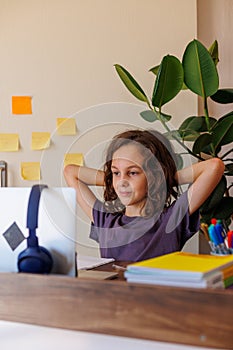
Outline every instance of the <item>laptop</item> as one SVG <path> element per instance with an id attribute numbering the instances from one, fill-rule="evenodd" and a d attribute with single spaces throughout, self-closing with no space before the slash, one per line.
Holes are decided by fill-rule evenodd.
<path id="1" fill-rule="evenodd" d="M 45 188 L 41 193 L 38 212 L 38 227 L 35 232 L 39 241 L 39 245 L 45 248 L 51 253 L 53 260 L 53 266 L 51 274 L 61 274 L 75 277 L 77 273 L 76 264 L 76 196 L 74 188 L 64 187 L 57 188 Z M 27 245 L 28 230 L 27 225 L 27 216 L 28 204 L 31 188 L 25 187 L 5 187 L 0 189 L 0 272 L 18 272 L 17 262 L 19 253 L 26 249 Z"/>

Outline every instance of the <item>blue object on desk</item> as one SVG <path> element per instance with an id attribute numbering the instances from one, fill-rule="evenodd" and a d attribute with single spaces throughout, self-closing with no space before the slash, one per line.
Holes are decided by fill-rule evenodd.
<path id="1" fill-rule="evenodd" d="M 220 243 L 219 242 L 218 237 L 216 233 L 214 224 L 212 224 L 208 227 L 208 231 L 210 239 L 216 246 Z"/>
<path id="2" fill-rule="evenodd" d="M 215 227 L 215 229 L 218 239 L 220 243 L 224 243 L 223 230 L 222 223 L 221 225 L 221 220 L 217 220 L 217 221 L 214 227 Z"/>

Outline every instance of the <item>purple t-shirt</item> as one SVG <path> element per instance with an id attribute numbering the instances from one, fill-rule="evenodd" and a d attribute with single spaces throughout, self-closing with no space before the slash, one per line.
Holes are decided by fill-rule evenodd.
<path id="1" fill-rule="evenodd" d="M 188 207 L 187 191 L 183 194 L 159 215 L 156 217 L 147 218 L 138 216 L 134 217 L 127 216 L 122 213 L 113 213 L 107 212 L 102 201 L 96 200 L 93 210 L 93 221 L 91 228 L 90 237 L 99 243 L 101 256 L 107 258 L 114 258 L 115 260 L 130 261 L 139 261 L 181 250 L 187 240 L 193 236 L 199 230 L 199 210 L 189 216 Z"/>

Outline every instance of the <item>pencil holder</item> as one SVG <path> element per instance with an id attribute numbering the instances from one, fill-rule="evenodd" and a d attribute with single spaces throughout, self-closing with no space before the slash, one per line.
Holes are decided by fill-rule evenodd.
<path id="1" fill-rule="evenodd" d="M 233 254 L 233 231 L 231 231 L 223 227 L 221 220 L 217 220 L 213 218 L 210 225 L 205 224 L 201 224 L 201 232 L 202 232 L 209 243 L 211 252 L 209 253 L 212 255 L 220 255 L 220 256 Z"/>
<path id="2" fill-rule="evenodd" d="M 211 255 L 228 255 L 233 254 L 233 248 L 229 248 L 226 246 L 225 239 L 224 242 L 219 244 L 217 244 L 211 241 L 209 241 L 209 243 L 211 251 Z"/>

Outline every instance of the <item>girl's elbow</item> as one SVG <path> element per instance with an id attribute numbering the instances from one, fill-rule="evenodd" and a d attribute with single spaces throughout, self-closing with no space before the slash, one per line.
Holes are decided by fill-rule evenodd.
<path id="1" fill-rule="evenodd" d="M 215 174 L 220 180 L 222 176 L 223 176 L 225 168 L 224 162 L 219 158 L 212 158 L 211 161 L 211 169 L 214 175 Z"/>
<path id="2" fill-rule="evenodd" d="M 74 165 L 69 164 L 65 166 L 63 170 L 63 173 L 65 178 L 68 183 L 69 183 L 69 179 L 70 181 L 74 176 Z"/>
<path id="3" fill-rule="evenodd" d="M 221 179 L 224 173 L 225 167 L 224 163 L 223 162 L 220 158 L 211 158 L 210 160 L 210 164 L 208 164 L 208 170 L 210 171 L 209 173 L 214 180 L 215 178 L 216 183 L 218 183 Z"/>
<path id="4" fill-rule="evenodd" d="M 70 165 L 66 165 L 63 170 L 64 175 L 65 177 L 69 176 L 69 175 L 71 172 L 71 167 L 73 167 L 69 164 Z"/>

